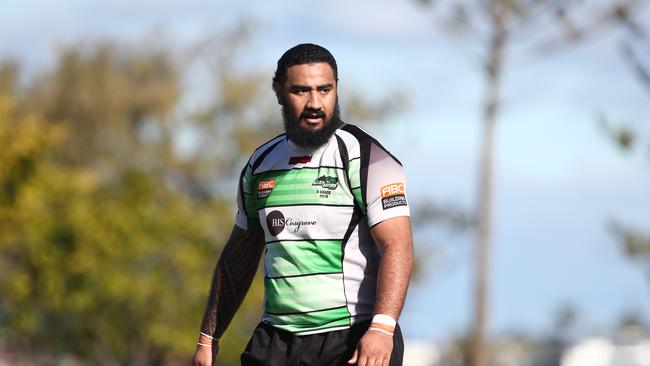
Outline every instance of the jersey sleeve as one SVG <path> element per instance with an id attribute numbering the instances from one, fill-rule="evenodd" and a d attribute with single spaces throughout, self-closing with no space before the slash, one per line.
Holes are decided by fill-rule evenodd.
<path id="1" fill-rule="evenodd" d="M 368 153 L 367 168 L 366 177 L 365 192 L 366 210 L 368 221 L 368 225 L 371 227 L 383 221 L 394 217 L 403 216 L 410 216 L 410 212 L 406 196 L 406 178 L 403 167 L 397 159 L 376 143 L 371 143 Z"/>
<path id="2" fill-rule="evenodd" d="M 243 229 L 250 230 L 259 229 L 260 227 L 255 205 L 254 186 L 251 163 L 247 163 L 240 176 L 237 194 L 237 207 L 238 209 L 235 218 L 235 225 Z"/>

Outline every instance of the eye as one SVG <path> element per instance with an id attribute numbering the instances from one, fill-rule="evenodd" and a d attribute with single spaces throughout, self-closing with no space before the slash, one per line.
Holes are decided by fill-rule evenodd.
<path id="1" fill-rule="evenodd" d="M 308 90 L 303 88 L 296 88 L 292 90 L 292 93 L 298 95 L 304 95 L 308 93 Z"/>

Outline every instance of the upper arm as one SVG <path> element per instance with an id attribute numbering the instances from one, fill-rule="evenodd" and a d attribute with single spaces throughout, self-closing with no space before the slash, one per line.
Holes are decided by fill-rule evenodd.
<path id="1" fill-rule="evenodd" d="M 240 176 L 237 192 L 237 211 L 235 219 L 235 225 L 244 230 L 260 230 L 254 193 L 256 192 L 255 181 L 253 174 L 252 168 L 249 161 L 243 169 Z"/>
<path id="2" fill-rule="evenodd" d="M 264 237 L 257 216 L 256 203 L 254 197 L 254 178 L 252 168 L 249 160 L 242 170 L 239 180 L 237 192 L 237 212 L 235 218 L 235 223 L 229 239 L 224 249 L 224 253 L 233 252 L 239 254 L 240 252 L 253 256 L 258 256 L 261 252 L 264 246 Z"/>
<path id="3" fill-rule="evenodd" d="M 372 142 L 368 150 L 366 181 L 365 199 L 366 197 L 368 223 L 371 228 L 371 234 L 381 254 L 391 248 L 399 248 L 410 253 L 412 246 L 412 238 L 410 222 L 410 212 L 406 195 L 406 179 L 404 170 L 400 162 L 380 145 Z"/>
<path id="4" fill-rule="evenodd" d="M 222 258 L 232 261 L 238 262 L 243 261 L 247 261 L 247 259 L 251 259 L 258 261 L 264 248 L 264 236 L 262 230 L 257 228 L 249 229 L 240 228 L 236 223 L 225 246 L 222 254 Z"/>
<path id="5" fill-rule="evenodd" d="M 379 251 L 382 256 L 386 250 L 398 250 L 408 254 L 412 252 L 412 233 L 410 223 L 410 218 L 407 216 L 398 216 L 383 221 L 379 223 L 371 228 L 371 234 L 377 246 Z"/>
<path id="6" fill-rule="evenodd" d="M 368 156 L 363 163 L 367 166 L 361 170 L 362 178 L 365 178 L 365 191 L 364 191 L 368 221 L 368 225 L 372 227 L 386 220 L 397 217 L 410 216 L 409 206 L 406 197 L 406 178 L 403 167 L 399 161 L 391 155 L 382 147 L 375 143 L 371 143 L 366 153 Z"/>

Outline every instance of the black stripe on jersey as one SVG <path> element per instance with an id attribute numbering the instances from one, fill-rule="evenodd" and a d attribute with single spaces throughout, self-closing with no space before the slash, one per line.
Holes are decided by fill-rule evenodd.
<path id="1" fill-rule="evenodd" d="M 369 135 L 365 134 L 358 136 L 353 133 L 353 136 L 359 141 L 360 147 L 360 175 L 361 195 L 364 208 L 367 208 L 367 188 L 368 170 L 370 157 L 371 145 L 371 140 L 367 138 L 362 138 Z"/>
<path id="2" fill-rule="evenodd" d="M 266 311 L 267 314 L 272 315 L 280 316 L 285 315 L 293 315 L 306 314 L 318 312 L 326 311 L 344 308 L 347 308 L 347 305 L 342 305 L 344 306 L 341 306 L 329 308 L 315 310 L 302 312 L 279 313 L 275 313 Z"/>
<path id="3" fill-rule="evenodd" d="M 372 144 L 376 145 L 384 151 L 396 161 L 401 166 L 401 162 L 382 146 L 378 141 L 356 126 L 347 124 L 341 128 L 343 130 L 353 135 L 358 141 L 360 145 L 360 181 L 363 204 L 367 209 L 367 182 L 371 148 Z"/>
<path id="4" fill-rule="evenodd" d="M 329 166 L 321 165 L 323 166 L 311 167 L 297 167 L 285 169 L 279 169 L 267 170 L 260 172 L 252 174 L 254 175 L 258 175 L 265 174 L 271 172 L 282 172 L 294 170 L 311 169 L 318 169 L 325 168 L 339 170 L 343 170 L 344 168 L 345 167 Z"/>
<path id="5" fill-rule="evenodd" d="M 327 204 L 307 203 L 304 204 L 294 204 L 274 205 L 269 205 L 258 208 L 257 212 L 258 211 L 267 208 L 290 207 L 301 206 L 315 206 L 336 207 L 354 207 L 354 205 L 347 205 Z"/>
<path id="6" fill-rule="evenodd" d="M 246 207 L 245 193 L 246 194 L 250 195 L 254 193 L 247 193 L 244 188 L 242 182 L 247 168 L 250 167 L 253 173 L 257 166 L 261 163 L 266 155 L 276 146 L 283 140 L 278 138 L 286 134 L 283 133 L 276 136 L 261 146 L 263 146 L 267 144 L 276 139 L 279 139 L 272 144 L 260 154 L 253 164 L 249 161 L 242 170 L 239 180 L 239 192 L 241 199 L 242 204 L 242 208 L 247 218 L 249 216 Z"/>
<path id="7" fill-rule="evenodd" d="M 246 217 L 248 217 L 248 214 L 246 208 L 246 200 L 245 196 L 246 192 L 244 190 L 242 182 L 243 182 L 243 178 L 248 167 L 248 165 L 245 165 L 240 175 L 239 182 L 239 194 L 241 199 L 242 207 L 243 210 Z"/>
<path id="8" fill-rule="evenodd" d="M 341 268 L 344 268 L 345 253 L 345 249 L 346 245 L 355 229 L 357 228 L 360 221 L 363 216 L 363 213 L 358 205 L 355 205 L 353 213 L 350 222 L 342 240 L 341 249 Z M 346 305 L 348 304 L 348 300 L 346 291 L 345 280 L 345 272 L 342 277 L 344 297 L 346 301 Z"/>
<path id="9" fill-rule="evenodd" d="M 274 143 L 261 153 L 252 165 L 252 168 L 253 172 L 260 166 L 266 156 L 283 140 L 280 139 Z"/>
<path id="10" fill-rule="evenodd" d="M 282 276 L 274 276 L 276 277 L 265 276 L 265 279 L 273 280 L 278 279 L 293 278 L 302 277 L 306 277 L 320 275 L 343 274 L 342 273 L 344 272 L 340 271 L 336 271 L 338 272 L 321 272 L 305 274 L 290 275 Z"/>
<path id="11" fill-rule="evenodd" d="M 347 124 L 341 129 L 348 132 L 352 134 L 360 143 L 364 140 L 369 140 L 383 150 L 389 155 L 402 167 L 402 163 L 393 155 L 379 142 L 376 139 L 369 135 L 358 127 L 353 125 Z"/>
<path id="12" fill-rule="evenodd" d="M 337 142 L 340 156 L 342 160 L 342 163 L 345 169 L 348 170 L 350 160 L 347 148 L 343 140 L 340 136 L 336 135 L 335 135 Z"/>

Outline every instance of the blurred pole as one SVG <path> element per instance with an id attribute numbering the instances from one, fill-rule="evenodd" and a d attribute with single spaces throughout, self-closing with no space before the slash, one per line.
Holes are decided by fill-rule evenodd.
<path id="1" fill-rule="evenodd" d="M 488 59 L 485 66 L 486 80 L 486 96 L 483 108 L 483 125 L 482 144 L 480 160 L 477 205 L 477 227 L 475 247 L 475 277 L 474 300 L 474 324 L 470 365 L 475 366 L 487 366 L 489 357 L 489 348 L 487 336 L 489 310 L 488 306 L 489 300 L 491 249 L 491 240 L 493 185 L 494 145 L 496 121 L 500 104 L 500 92 L 504 50 L 507 39 L 507 33 L 504 23 L 504 7 L 503 0 L 492 0 L 490 6 L 490 17 L 492 33 L 489 42 Z"/>

